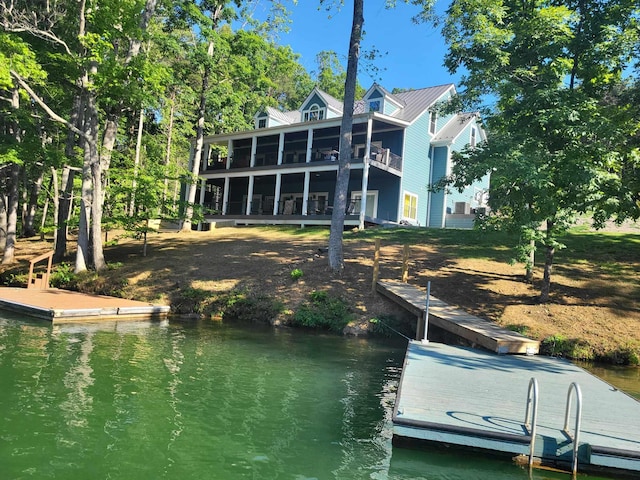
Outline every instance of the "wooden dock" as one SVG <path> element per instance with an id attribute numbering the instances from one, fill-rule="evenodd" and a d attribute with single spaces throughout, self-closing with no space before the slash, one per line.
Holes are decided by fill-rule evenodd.
<path id="1" fill-rule="evenodd" d="M 582 414 L 578 446 L 578 472 L 597 471 L 638 476 L 640 469 L 640 402 L 571 363 L 560 359 L 538 356 L 499 355 L 481 350 L 434 343 L 409 342 L 393 416 L 394 440 L 404 439 L 427 441 L 472 448 L 528 458 L 532 436 L 525 426 L 525 414 L 531 377 L 536 378 L 539 387 L 537 425 L 533 457 L 540 463 L 568 467 L 573 463 L 573 443 L 570 436 L 563 431 L 569 388 L 574 381 L 580 387 Z M 572 395 L 570 410 L 570 433 L 574 431 L 578 395 Z"/>
<path id="2" fill-rule="evenodd" d="M 501 327 L 491 322 L 469 314 L 446 303 L 430 295 L 429 308 L 429 325 L 434 325 L 465 339 L 473 345 L 477 345 L 499 354 L 537 354 L 539 350 L 539 342 L 528 338 L 520 334 Z M 376 286 L 378 292 L 392 300 L 417 317 L 417 338 L 422 340 L 424 328 L 424 319 L 426 308 L 426 292 L 417 287 L 403 283 L 378 281 Z"/>
<path id="3" fill-rule="evenodd" d="M 162 318 L 167 316 L 170 310 L 169 306 L 152 304 L 138 301 L 105 296 L 87 294 L 51 288 L 42 290 L 32 289 L 1 287 L 0 292 L 0 308 L 55 322 L 80 322 L 102 320 L 142 320 Z"/>

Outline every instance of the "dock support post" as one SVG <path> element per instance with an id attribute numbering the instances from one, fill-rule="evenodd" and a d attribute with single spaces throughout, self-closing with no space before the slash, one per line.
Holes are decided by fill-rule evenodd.
<path id="1" fill-rule="evenodd" d="M 409 252 L 409 246 L 410 245 L 406 244 L 404 245 L 403 254 L 402 279 L 402 283 L 407 283 L 408 279 L 408 274 Z"/>
<path id="2" fill-rule="evenodd" d="M 423 338 L 421 339 L 423 343 L 428 343 L 427 335 L 428 333 L 429 314 L 430 298 L 431 281 L 428 281 L 427 286 L 427 290 L 425 306 L 424 329 Z"/>
<path id="3" fill-rule="evenodd" d="M 381 241 L 378 237 L 375 241 L 375 246 L 374 259 L 373 270 L 372 289 L 372 293 L 376 292 L 377 283 L 379 276 L 379 271 L 380 249 Z"/>

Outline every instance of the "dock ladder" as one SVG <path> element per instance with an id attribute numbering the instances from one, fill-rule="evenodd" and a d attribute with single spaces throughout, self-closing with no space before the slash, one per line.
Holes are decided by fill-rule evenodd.
<path id="1" fill-rule="evenodd" d="M 577 473 L 578 460 L 579 438 L 581 427 L 582 403 L 582 395 L 580 387 L 576 382 L 572 382 L 569 387 L 567 397 L 564 426 L 562 431 L 570 438 L 573 443 L 572 462 L 572 475 L 575 477 Z M 530 470 L 532 468 L 534 455 L 537 426 L 537 422 L 539 391 L 538 383 L 536 378 L 532 377 L 529 383 L 524 424 L 531 438 L 528 465 Z M 569 428 L 570 412 L 574 392 L 576 396 L 576 415 L 573 436 Z"/>
<path id="2" fill-rule="evenodd" d="M 538 400 L 539 392 L 538 383 L 536 377 L 531 377 L 529 384 L 524 424 L 531 438 L 528 465 L 531 470 L 533 462 L 537 423 Z"/>
<path id="3" fill-rule="evenodd" d="M 578 458 L 579 437 L 581 425 L 582 401 L 582 395 L 581 390 L 578 384 L 574 382 L 572 382 L 568 390 L 565 414 L 565 421 L 563 431 L 573 442 L 572 475 L 573 473 L 574 478 L 577 472 Z M 573 437 L 569 430 L 570 410 L 574 391 L 576 396 L 576 414 Z"/>

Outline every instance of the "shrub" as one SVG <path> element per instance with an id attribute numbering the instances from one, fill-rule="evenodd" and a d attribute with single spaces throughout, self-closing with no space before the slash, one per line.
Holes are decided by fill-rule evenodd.
<path id="1" fill-rule="evenodd" d="M 77 276 L 74 271 L 74 267 L 68 263 L 61 263 L 54 267 L 50 277 L 50 285 L 55 288 L 63 288 L 73 290 L 77 290 Z"/>
<path id="2" fill-rule="evenodd" d="M 284 308 L 282 303 L 270 297 L 264 296 L 252 296 L 242 292 L 232 292 L 227 296 L 225 300 L 220 302 L 219 312 L 224 320 L 229 320 L 243 322 L 267 324 L 271 325 L 276 317 Z"/>
<path id="3" fill-rule="evenodd" d="M 586 360 L 593 360 L 595 355 L 592 347 L 582 341 L 575 339 L 568 339 L 562 335 L 553 335 L 542 340 L 540 347 L 540 353 L 551 356 L 560 356 L 573 359 Z"/>
<path id="4" fill-rule="evenodd" d="M 343 299 L 330 297 L 326 291 L 312 291 L 309 296 L 309 301 L 302 304 L 292 317 L 291 325 L 327 330 L 341 333 L 344 328 L 352 319 L 348 304 Z"/>
<path id="5" fill-rule="evenodd" d="M 293 281 L 297 281 L 299 279 L 303 276 L 303 272 L 301 269 L 297 268 L 290 272 L 290 276 Z"/>

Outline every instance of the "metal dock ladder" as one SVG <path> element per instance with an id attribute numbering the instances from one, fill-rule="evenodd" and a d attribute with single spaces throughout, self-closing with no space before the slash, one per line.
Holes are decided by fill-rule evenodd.
<path id="1" fill-rule="evenodd" d="M 568 390 L 565 414 L 565 419 L 563 431 L 566 433 L 573 442 L 572 474 L 575 476 L 577 472 L 578 458 L 579 438 L 581 425 L 582 401 L 582 395 L 581 390 L 578 384 L 572 381 Z M 576 416 L 573 437 L 569 430 L 570 410 L 574 391 L 576 395 Z"/>
<path id="2" fill-rule="evenodd" d="M 582 404 L 582 395 L 580 387 L 576 382 L 572 382 L 568 390 L 563 431 L 573 443 L 572 462 L 572 468 L 571 472 L 574 478 L 577 473 L 578 459 L 579 439 L 581 426 Z M 530 470 L 533 466 L 533 462 L 537 429 L 537 421 L 539 394 L 539 389 L 537 379 L 533 377 L 529 381 L 524 425 L 531 439 L 530 446 L 528 464 Z M 574 392 L 576 397 L 576 412 L 573 436 L 569 428 L 570 412 Z"/>

